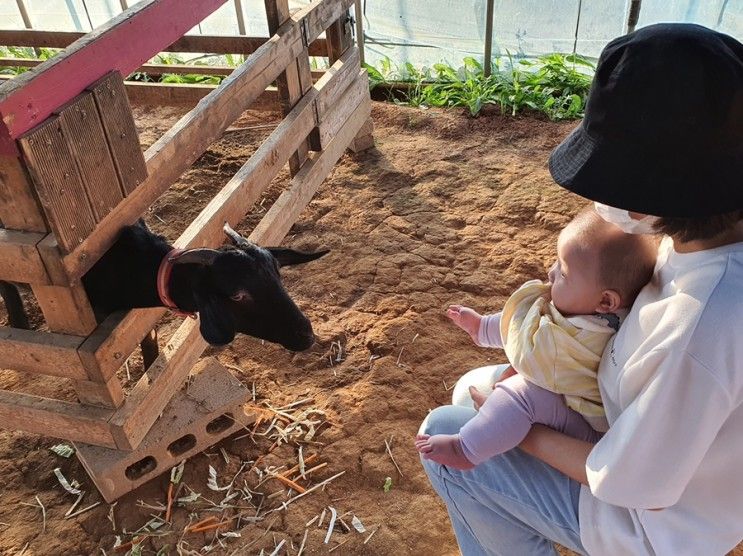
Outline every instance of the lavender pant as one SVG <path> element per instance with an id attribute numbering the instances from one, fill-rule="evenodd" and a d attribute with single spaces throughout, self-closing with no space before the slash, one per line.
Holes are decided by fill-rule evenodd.
<path id="1" fill-rule="evenodd" d="M 495 456 L 506 452 L 517 446 L 523 440 L 533 424 L 542 424 L 571 436 L 591 442 L 597 442 L 601 435 L 588 424 L 579 413 L 567 407 L 563 396 L 544 389 L 529 382 L 517 374 L 498 383 L 489 395 L 475 417 L 469 420 L 460 430 L 459 435 L 465 457 L 472 463 L 477 465 Z M 489 386 L 477 388 L 486 393 L 489 392 Z M 455 392 L 454 396 L 463 396 L 464 392 Z"/>

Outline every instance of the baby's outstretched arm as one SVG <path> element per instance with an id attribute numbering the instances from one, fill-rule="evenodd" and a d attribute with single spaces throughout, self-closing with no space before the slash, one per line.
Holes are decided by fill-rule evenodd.
<path id="1" fill-rule="evenodd" d="M 471 308 L 459 305 L 450 305 L 447 311 L 447 316 L 459 327 L 469 334 L 474 343 L 479 345 L 479 337 L 480 323 L 482 316 Z"/>
<path id="2" fill-rule="evenodd" d="M 447 311 L 447 316 L 458 326 L 468 333 L 475 344 L 481 347 L 503 348 L 503 344 L 500 332 L 500 327 L 501 313 L 489 315 L 481 315 L 470 308 L 459 305 L 450 305 Z"/>
<path id="3" fill-rule="evenodd" d="M 424 459 L 429 459 L 443 465 L 463 470 L 468 470 L 475 467 L 464 455 L 458 434 L 449 435 L 441 434 L 434 435 L 418 434 L 415 443 L 416 448 Z"/>

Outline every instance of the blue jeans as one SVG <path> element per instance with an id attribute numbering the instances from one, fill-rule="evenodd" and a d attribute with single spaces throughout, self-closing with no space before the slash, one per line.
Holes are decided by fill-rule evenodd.
<path id="1" fill-rule="evenodd" d="M 580 540 L 578 513 L 580 485 L 555 469 L 515 448 L 468 471 L 452 469 L 429 460 L 421 461 L 433 487 L 445 503 L 461 551 L 464 556 L 484 555 L 533 556 L 556 554 L 554 541 L 581 554 L 585 553 Z M 427 434 L 454 434 L 477 413 L 474 409 L 461 405 L 442 406 L 430 413 L 420 428 Z M 455 389 L 454 401 L 464 404 L 463 394 L 470 383 L 484 390 L 483 383 L 493 383 L 502 368 L 486 367 L 471 371 L 461 378 Z"/>

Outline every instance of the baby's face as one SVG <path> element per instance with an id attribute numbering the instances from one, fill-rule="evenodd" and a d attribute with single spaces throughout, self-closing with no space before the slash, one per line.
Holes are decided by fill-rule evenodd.
<path id="1" fill-rule="evenodd" d="M 595 250 L 582 244 L 577 240 L 576 235 L 568 226 L 559 236 L 557 247 L 557 260 L 549 270 L 548 277 L 551 287 L 551 296 L 553 304 L 564 315 L 591 314 L 595 312 L 601 301 L 603 291 L 599 281 L 598 254 Z"/>

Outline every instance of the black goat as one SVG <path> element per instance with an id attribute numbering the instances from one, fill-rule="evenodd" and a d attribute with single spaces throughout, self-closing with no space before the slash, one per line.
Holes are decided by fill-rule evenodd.
<path id="1" fill-rule="evenodd" d="M 311 324 L 291 299 L 281 283 L 279 267 L 316 260 L 328 252 L 305 253 L 283 248 L 263 248 L 250 243 L 227 225 L 223 228 L 234 245 L 215 249 L 201 248 L 176 252 L 164 238 L 153 233 L 141 221 L 135 225 L 125 227 L 112 247 L 83 278 L 83 284 L 99 321 L 115 311 L 137 308 L 168 306 L 163 300 L 170 301 L 180 312 L 199 313 L 201 334 L 208 343 L 217 346 L 229 344 L 238 332 L 280 344 L 288 349 L 297 351 L 309 348 L 314 341 Z M 162 272 L 161 265 L 166 258 L 172 267 L 162 298 L 156 281 Z"/>

